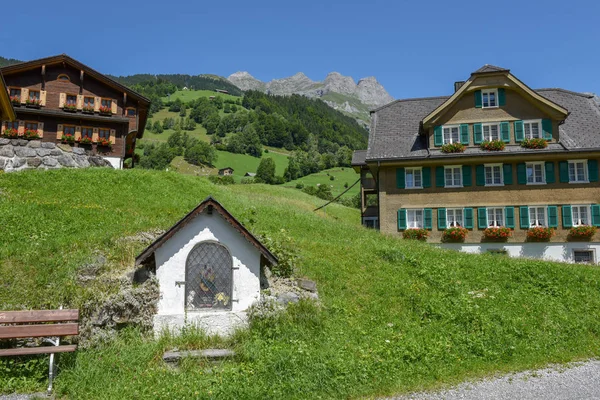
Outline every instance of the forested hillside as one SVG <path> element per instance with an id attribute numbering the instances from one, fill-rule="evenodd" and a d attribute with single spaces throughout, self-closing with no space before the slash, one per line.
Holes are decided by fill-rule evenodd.
<path id="1" fill-rule="evenodd" d="M 5 58 L 0 56 L 0 67 L 3 67 L 15 64 L 22 62 L 22 61 L 15 59 L 9 58 Z"/>

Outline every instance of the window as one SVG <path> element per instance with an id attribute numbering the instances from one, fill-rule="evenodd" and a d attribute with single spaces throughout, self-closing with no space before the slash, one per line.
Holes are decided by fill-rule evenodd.
<path id="1" fill-rule="evenodd" d="M 499 131 L 499 124 L 495 123 L 491 124 L 482 124 L 483 138 L 484 141 L 500 140 Z"/>
<path id="2" fill-rule="evenodd" d="M 568 162 L 569 178 L 569 182 L 574 183 L 579 183 L 583 182 L 584 183 L 588 182 L 587 171 L 587 160 L 577 160 Z"/>
<path id="3" fill-rule="evenodd" d="M 595 255 L 593 250 L 573 250 L 573 259 L 575 263 L 580 263 L 595 264 Z"/>
<path id="4" fill-rule="evenodd" d="M 445 167 L 445 187 L 462 187 L 462 166 L 453 166 L 451 167 Z"/>
<path id="5" fill-rule="evenodd" d="M 136 115 L 136 109 L 134 108 L 127 108 L 126 113 L 127 116 L 130 117 L 135 117 Z"/>
<path id="6" fill-rule="evenodd" d="M 378 223 L 378 217 L 364 217 L 363 220 L 363 224 L 366 228 L 377 229 L 379 228 Z"/>
<path id="7" fill-rule="evenodd" d="M 108 129 L 104 129 L 100 128 L 99 131 L 99 138 L 108 139 L 106 140 L 110 139 L 110 130 Z"/>
<path id="8" fill-rule="evenodd" d="M 201 242 L 191 250 L 186 260 L 185 279 L 185 310 L 212 309 L 231 309 L 233 290 L 233 259 L 226 247 L 218 243 L 212 242 Z"/>
<path id="9" fill-rule="evenodd" d="M 38 127 L 38 123 L 36 122 L 26 122 L 25 125 L 25 129 L 28 130 L 37 131 Z"/>
<path id="10" fill-rule="evenodd" d="M 407 229 L 410 229 L 423 228 L 423 210 L 421 209 L 410 209 L 406 211 L 407 215 Z"/>
<path id="11" fill-rule="evenodd" d="M 497 99 L 498 97 L 497 93 L 497 89 L 489 89 L 487 90 L 482 90 L 482 107 L 485 108 L 490 108 L 497 107 L 498 105 Z"/>
<path id="12" fill-rule="evenodd" d="M 543 227 L 547 226 L 546 221 L 547 221 L 546 216 L 546 207 L 529 207 L 529 219 L 530 227 Z"/>
<path id="13" fill-rule="evenodd" d="M 446 211 L 447 225 L 448 228 L 453 227 L 462 227 L 463 225 L 463 209 L 459 208 L 460 209 L 447 209 Z"/>
<path id="14" fill-rule="evenodd" d="M 29 100 L 32 101 L 39 101 L 40 99 L 40 91 L 36 91 L 30 90 L 29 93 Z"/>
<path id="15" fill-rule="evenodd" d="M 86 138 L 92 139 L 93 133 L 93 128 L 89 127 L 83 127 L 82 130 L 82 139 L 88 137 Z"/>
<path id="16" fill-rule="evenodd" d="M 59 76 L 58 74 L 57 80 L 65 82 L 70 82 L 70 79 L 68 75 L 64 74 L 60 74 Z"/>
<path id="17" fill-rule="evenodd" d="M 502 208 L 487 208 L 487 214 L 488 226 L 491 227 L 500 227 L 504 226 L 504 209 Z"/>
<path id="18" fill-rule="evenodd" d="M 84 97 L 84 104 L 83 102 L 84 107 L 89 108 L 94 108 L 94 97 L 93 97 L 88 96 Z"/>
<path id="19" fill-rule="evenodd" d="M 459 127 L 458 125 L 454 126 L 444 126 L 443 129 L 443 144 L 457 143 L 460 142 Z"/>
<path id="20" fill-rule="evenodd" d="M 102 107 L 106 107 L 111 108 L 112 106 L 112 101 L 113 100 L 104 98 L 102 99 L 101 100 L 101 105 Z"/>
<path id="21" fill-rule="evenodd" d="M 540 125 L 541 127 L 541 121 L 539 120 L 531 120 L 529 121 L 523 121 L 524 133 L 525 138 L 531 139 L 536 138 L 540 138 L 542 137 L 541 132 Z"/>
<path id="22" fill-rule="evenodd" d="M 422 188 L 422 172 L 421 168 L 406 168 L 406 172 L 405 173 L 406 177 L 405 181 L 406 183 L 405 187 L 408 188 Z"/>
<path id="23" fill-rule="evenodd" d="M 10 97 L 12 97 L 16 96 L 20 98 L 21 94 L 21 89 L 19 88 L 10 88 Z"/>
<path id="24" fill-rule="evenodd" d="M 527 163 L 526 166 L 527 184 L 546 184 L 545 180 L 544 163 L 542 162 L 538 162 L 534 163 Z"/>
<path id="25" fill-rule="evenodd" d="M 498 186 L 503 185 L 502 164 L 495 164 L 491 165 L 485 165 L 485 186 Z"/>
<path id="26" fill-rule="evenodd" d="M 590 225 L 590 220 L 589 218 L 590 214 L 589 210 L 589 206 L 583 205 L 572 205 L 572 226 Z"/>
<path id="27" fill-rule="evenodd" d="M 75 95 L 67 95 L 65 105 L 69 106 L 73 106 L 73 107 L 77 105 L 77 96 Z"/>
<path id="28" fill-rule="evenodd" d="M 63 134 L 66 135 L 75 135 L 75 126 L 67 125 L 66 124 L 63 128 Z"/>

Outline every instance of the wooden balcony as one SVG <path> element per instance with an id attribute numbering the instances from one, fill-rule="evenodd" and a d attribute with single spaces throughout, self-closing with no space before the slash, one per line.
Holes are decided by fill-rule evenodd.
<path id="1" fill-rule="evenodd" d="M 372 178 L 363 177 L 361 180 L 361 185 L 364 190 L 367 191 L 375 190 L 376 188 L 376 184 L 374 179 Z"/>

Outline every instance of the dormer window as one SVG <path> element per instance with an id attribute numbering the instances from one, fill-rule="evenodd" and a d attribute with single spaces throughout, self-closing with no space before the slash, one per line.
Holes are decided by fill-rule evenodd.
<path id="1" fill-rule="evenodd" d="M 531 120 L 527 121 L 523 121 L 523 125 L 525 138 L 531 139 L 538 138 L 542 138 L 541 127 L 541 121 L 539 120 Z"/>
<path id="2" fill-rule="evenodd" d="M 498 107 L 498 90 L 496 89 L 485 89 L 487 90 L 482 90 L 482 108 L 493 108 Z"/>
<path id="3" fill-rule="evenodd" d="M 500 132 L 499 125 L 498 123 L 492 123 L 490 124 L 482 124 L 483 140 L 486 141 L 491 141 L 498 140 L 500 139 L 499 132 Z"/>
<path id="4" fill-rule="evenodd" d="M 459 128 L 459 124 L 454 126 L 444 126 L 443 129 L 443 144 L 458 143 L 460 142 Z"/>

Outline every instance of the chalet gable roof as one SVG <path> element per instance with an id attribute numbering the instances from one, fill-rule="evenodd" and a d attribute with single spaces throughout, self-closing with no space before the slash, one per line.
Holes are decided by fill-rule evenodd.
<path id="1" fill-rule="evenodd" d="M 271 265 L 277 265 L 278 261 L 276 257 L 250 232 L 235 218 L 215 199 L 209 196 L 190 212 L 180 220 L 166 232 L 159 237 L 136 257 L 135 265 L 140 265 L 153 254 L 160 247 L 191 221 L 205 210 L 209 212 L 217 212 L 252 245 L 260 252 Z"/>
<path id="2" fill-rule="evenodd" d="M 6 89 L 6 85 L 3 78 L 2 74 L 0 72 L 0 116 L 3 120 L 6 119 L 12 121 L 16 120 L 16 115 L 13 107 L 8 93 Z"/>

